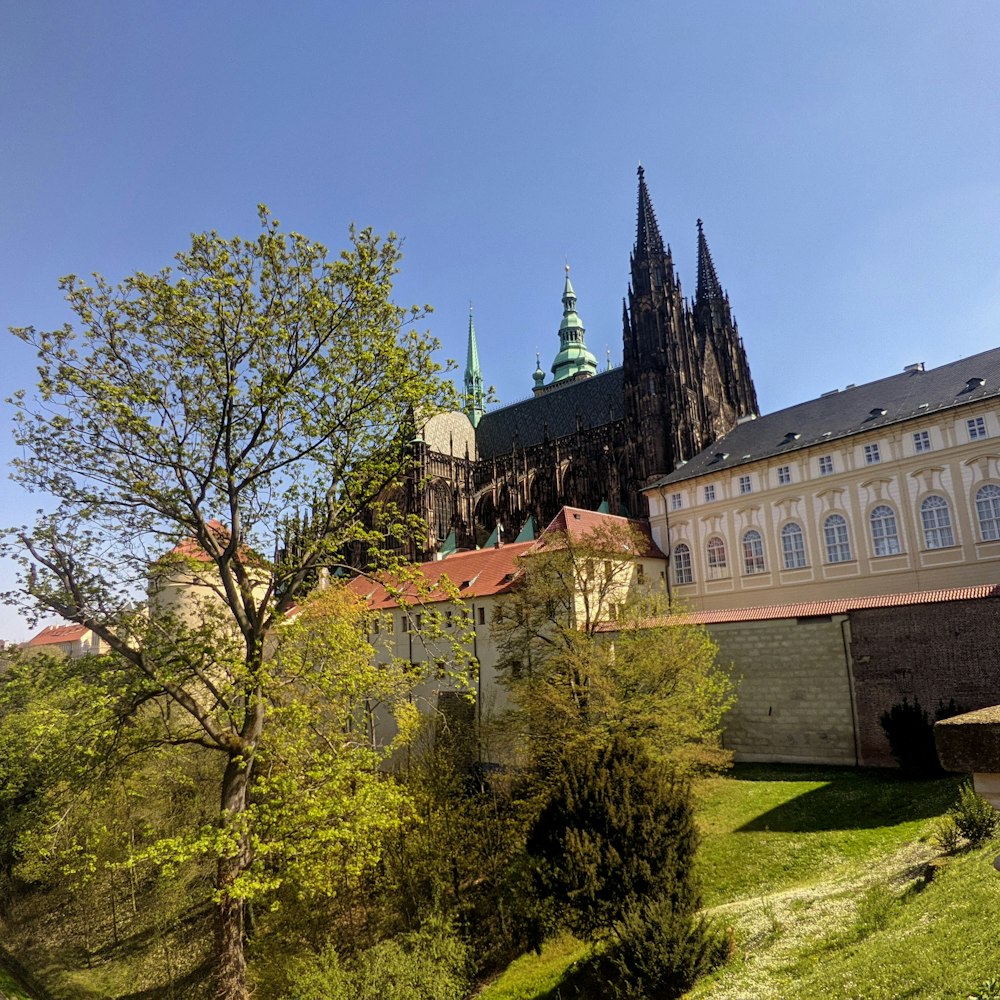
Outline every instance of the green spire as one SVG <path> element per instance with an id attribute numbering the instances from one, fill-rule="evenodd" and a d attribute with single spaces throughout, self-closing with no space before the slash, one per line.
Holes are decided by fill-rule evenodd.
<path id="1" fill-rule="evenodd" d="M 559 328 L 560 350 L 552 364 L 553 384 L 579 376 L 591 376 L 596 374 L 598 366 L 595 356 L 587 350 L 584 341 L 585 328 L 582 320 L 576 311 L 576 295 L 571 282 L 567 263 L 564 292 L 562 299 L 564 308 L 562 321 Z"/>
<path id="2" fill-rule="evenodd" d="M 464 380 L 466 398 L 464 411 L 475 428 L 479 422 L 485 411 L 485 397 L 482 375 L 479 362 L 477 342 L 474 328 L 472 306 L 470 302 L 467 359 Z"/>

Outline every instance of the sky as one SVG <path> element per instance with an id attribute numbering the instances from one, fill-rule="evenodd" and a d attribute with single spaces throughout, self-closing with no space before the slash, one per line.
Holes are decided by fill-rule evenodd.
<path id="1" fill-rule="evenodd" d="M 557 352 L 564 268 L 568 260 L 589 347 L 600 360 L 622 361 L 621 315 L 635 230 L 636 166 L 642 162 L 659 223 L 687 292 L 696 286 L 696 219 L 702 218 L 721 282 L 730 294 L 764 413 L 897 372 L 914 361 L 936 366 L 1000 344 L 1000 4 L 929 0 L 579 0 L 296 2 L 0 1 L 0 326 L 56 327 L 70 319 L 56 282 L 62 274 L 100 272 L 112 280 L 166 266 L 197 230 L 254 236 L 261 201 L 286 226 L 339 250 L 352 223 L 402 235 L 405 255 L 396 285 L 397 301 L 433 305 L 427 324 L 447 357 L 463 363 L 471 301 L 484 376 L 501 405 L 529 396 L 537 351 L 546 370 Z M 0 399 L 34 384 L 34 359 L 28 346 L 5 334 Z M 29 521 L 37 500 L 0 478 L 0 527 Z M 32 633 L 9 609 L 0 609 L 0 637 L 19 640 Z M 13 458 L 9 406 L 0 407 L 0 463 Z M 0 565 L 0 591 L 13 585 L 12 571 Z"/>

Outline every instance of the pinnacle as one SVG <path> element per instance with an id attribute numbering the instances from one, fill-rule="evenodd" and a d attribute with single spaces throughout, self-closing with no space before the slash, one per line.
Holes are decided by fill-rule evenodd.
<path id="1" fill-rule="evenodd" d="M 642 165 L 638 169 L 639 184 L 638 189 L 637 230 L 635 253 L 637 259 L 648 258 L 653 255 L 664 253 L 664 246 L 645 180 Z"/>
<path id="2" fill-rule="evenodd" d="M 696 302 L 721 301 L 726 298 L 720 284 L 704 232 L 702 220 L 698 218 L 697 222 L 698 236 L 698 270 L 696 296 Z"/>

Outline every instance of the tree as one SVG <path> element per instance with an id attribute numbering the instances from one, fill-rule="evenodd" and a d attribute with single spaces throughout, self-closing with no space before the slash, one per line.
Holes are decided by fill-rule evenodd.
<path id="1" fill-rule="evenodd" d="M 405 536 L 409 526 L 385 501 L 409 470 L 407 425 L 450 400 L 432 356 L 436 343 L 411 327 L 421 311 L 399 308 L 389 297 L 400 251 L 397 239 L 381 240 L 369 230 L 351 233 L 351 246 L 336 258 L 298 233 L 286 234 L 262 207 L 260 234 L 253 241 L 200 233 L 171 269 L 128 277 L 117 286 L 96 275 L 92 286 L 71 275 L 60 282 L 78 324 L 45 333 L 28 326 L 11 331 L 38 352 L 38 393 L 17 392 L 16 441 L 22 452 L 12 476 L 29 490 L 55 499 L 34 525 L 8 531 L 5 551 L 21 562 L 20 591 L 7 597 L 29 613 L 53 613 L 94 630 L 133 677 L 127 710 L 163 704 L 162 741 L 202 747 L 220 757 L 219 804 L 213 839 L 200 835 L 199 848 L 217 856 L 216 880 L 218 997 L 246 998 L 245 899 L 261 888 L 253 869 L 262 849 L 254 833 L 264 811 L 254 799 L 262 749 L 280 718 L 308 716 L 316 700 L 283 701 L 293 692 L 324 687 L 331 658 L 294 671 L 293 684 L 266 655 L 268 641 L 319 569 L 337 564 L 348 546 L 361 542 L 376 560 Z M 158 556 L 173 546 L 172 574 L 182 569 L 199 598 L 185 606 L 172 606 L 155 594 L 147 615 L 139 600 Z M 309 510 L 309 535 L 282 553 L 280 527 L 302 509 Z M 308 756 L 303 749 L 286 748 L 289 760 Z M 343 655 L 342 635 L 329 647 Z"/>
<path id="2" fill-rule="evenodd" d="M 606 743 L 619 733 L 643 742 L 659 763 L 680 777 L 727 764 L 730 756 L 721 746 L 722 719 L 733 701 L 733 686 L 726 672 L 716 666 L 717 649 L 704 629 L 684 623 L 656 582 L 638 583 L 638 566 L 651 545 L 647 536 L 621 522 L 578 535 L 547 533 L 542 546 L 521 559 L 523 574 L 517 587 L 499 604 L 492 631 L 498 647 L 498 667 L 514 699 L 514 726 L 539 774 L 552 773 L 562 747 L 581 740 Z"/>

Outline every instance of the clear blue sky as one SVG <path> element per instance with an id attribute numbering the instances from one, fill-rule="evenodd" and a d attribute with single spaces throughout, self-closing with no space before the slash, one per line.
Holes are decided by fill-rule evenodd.
<path id="1" fill-rule="evenodd" d="M 702 217 L 722 282 L 731 295 L 764 411 L 898 371 L 915 360 L 937 365 L 1000 343 L 1000 7 L 995 2 L 743 0 L 467 2 L 116 2 L 93 3 L 0 0 L 0 325 L 57 326 L 67 318 L 55 281 L 63 273 L 99 271 L 112 278 L 164 266 L 195 230 L 253 234 L 256 203 L 265 201 L 284 224 L 337 248 L 352 221 L 406 237 L 398 298 L 435 306 L 429 325 L 448 355 L 463 360 L 469 300 L 473 300 L 484 375 L 504 403 L 529 393 L 536 349 L 547 369 L 556 351 L 564 259 L 569 259 L 591 350 L 621 359 L 621 312 L 635 223 L 635 166 L 642 161 L 660 222 L 687 291 L 695 289 L 695 220 Z M 11 337 L 2 358 L 0 396 L 33 382 L 33 357 Z M 22 522 L 35 504 L 0 482 L 0 525 Z M 24 638 L 28 629 L 0 610 L 0 637 Z M 9 434 L 0 437 L 0 461 L 12 455 Z"/>

